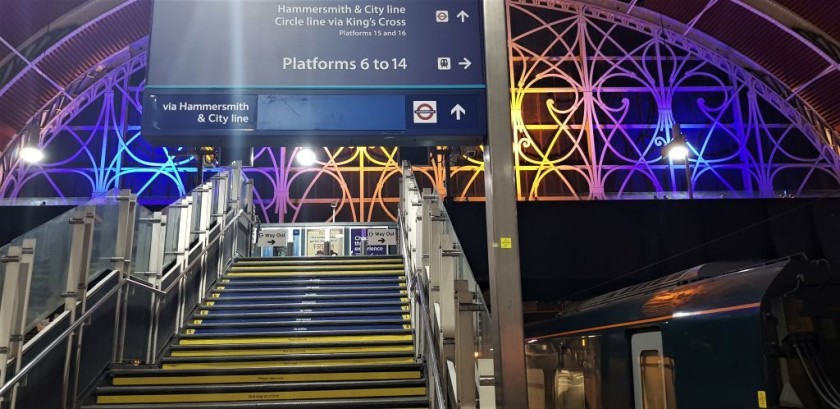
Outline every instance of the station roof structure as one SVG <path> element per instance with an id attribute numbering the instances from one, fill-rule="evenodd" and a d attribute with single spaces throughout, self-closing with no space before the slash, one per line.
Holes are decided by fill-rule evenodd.
<path id="1" fill-rule="evenodd" d="M 716 50 L 723 55 L 751 59 L 759 77 L 765 75 L 778 79 L 788 88 L 787 95 L 798 95 L 817 112 L 830 127 L 840 131 L 840 8 L 832 0 L 583 0 L 579 2 L 623 12 L 650 20 L 659 18 L 663 26 L 686 36 L 696 32 L 717 40 L 725 48 Z M 152 0 L 0 0 L 0 81 L 0 153 L 12 138 L 49 100 L 59 93 L 75 94 L 72 88 L 84 74 L 94 79 L 98 72 L 107 72 L 110 64 L 119 64 L 118 52 L 142 42 L 149 32 Z M 553 0 L 531 0 L 534 5 L 551 6 Z"/>

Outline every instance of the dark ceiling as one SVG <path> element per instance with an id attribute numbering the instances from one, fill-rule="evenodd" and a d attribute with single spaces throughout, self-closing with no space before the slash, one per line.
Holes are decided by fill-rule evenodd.
<path id="1" fill-rule="evenodd" d="M 0 0 L 0 151 L 4 150 L 9 140 L 43 105 L 60 92 L 65 92 L 72 81 L 106 58 L 146 36 L 148 32 L 152 0 Z M 586 0 L 580 2 L 597 4 L 634 13 L 651 11 L 685 24 L 687 29 L 705 33 L 759 64 L 767 72 L 778 78 L 820 114 L 832 128 L 840 130 L 840 9 L 837 0 Z M 553 0 L 526 0 L 543 5 L 550 4 Z"/>

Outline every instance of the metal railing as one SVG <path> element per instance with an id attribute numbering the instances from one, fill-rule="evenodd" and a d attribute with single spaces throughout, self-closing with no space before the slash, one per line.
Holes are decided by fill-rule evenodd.
<path id="1" fill-rule="evenodd" d="M 494 328 L 487 305 L 462 249 L 445 207 L 437 194 L 428 189 L 421 190 L 407 162 L 402 169 L 400 208 L 400 229 L 402 233 L 402 249 L 406 259 L 406 273 L 411 294 L 413 323 L 418 333 L 416 353 L 428 366 L 433 409 L 450 408 L 495 408 L 497 399 L 494 381 L 494 351 L 498 343 L 498 330 Z"/>
<path id="2" fill-rule="evenodd" d="M 136 196 L 127 191 L 113 191 L 80 206 L 25 234 L 0 249 L 0 295 L 0 381 L 10 378 L 0 386 L 0 403 L 9 407 L 77 407 L 77 401 L 110 364 L 154 364 L 167 341 L 180 332 L 191 309 L 206 297 L 208 287 L 234 258 L 251 253 L 251 233 L 254 225 L 252 185 L 238 165 L 229 169 L 221 171 L 182 199 L 155 213 L 138 205 Z M 61 394 L 44 394 L 43 390 L 62 390 Z M 33 338 L 25 342 L 25 335 L 38 332 Z M 103 347 L 112 349 L 110 354 L 102 354 Z M 63 367 L 60 373 L 51 368 Z"/>

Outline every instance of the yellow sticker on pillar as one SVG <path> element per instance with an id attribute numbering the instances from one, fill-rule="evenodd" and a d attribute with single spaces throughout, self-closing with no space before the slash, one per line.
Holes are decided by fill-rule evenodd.
<path id="1" fill-rule="evenodd" d="M 503 249 L 512 249 L 512 238 L 510 237 L 501 237 L 500 242 L 500 247 Z"/>
<path id="2" fill-rule="evenodd" d="M 767 401 L 766 392 L 762 390 L 758 390 L 758 407 L 762 409 L 764 409 L 768 408 Z"/>

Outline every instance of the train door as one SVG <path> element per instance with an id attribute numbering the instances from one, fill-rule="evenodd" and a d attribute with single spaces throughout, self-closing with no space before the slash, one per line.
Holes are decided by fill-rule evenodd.
<path id="1" fill-rule="evenodd" d="M 664 355 L 663 350 L 661 332 L 646 332 L 633 334 L 631 338 L 631 350 L 632 356 L 635 409 L 676 409 L 676 404 L 673 385 L 673 361 Z"/>

